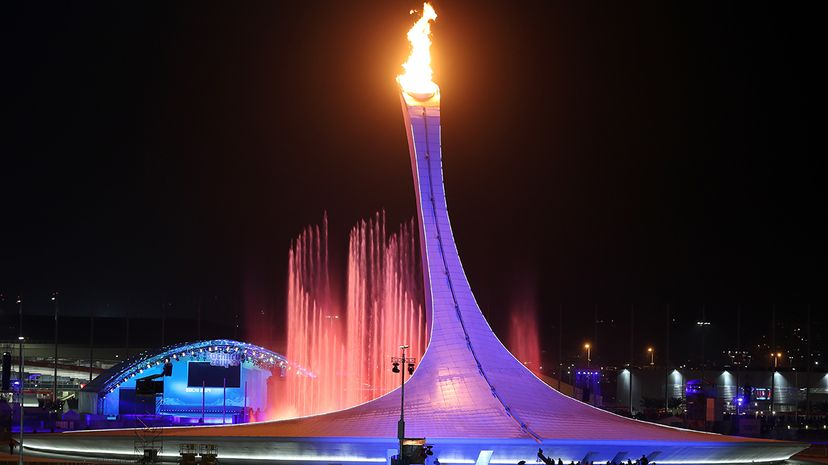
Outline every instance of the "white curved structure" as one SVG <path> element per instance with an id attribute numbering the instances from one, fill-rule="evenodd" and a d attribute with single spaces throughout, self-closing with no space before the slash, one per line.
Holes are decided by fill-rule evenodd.
<path id="1" fill-rule="evenodd" d="M 417 201 L 427 308 L 431 319 L 431 339 L 423 359 L 406 385 L 406 436 L 427 438 L 441 463 L 516 463 L 520 460 L 533 461 L 540 446 L 548 456 L 569 461 L 589 460 L 599 463 L 647 456 L 661 464 L 692 464 L 770 462 L 783 460 L 805 448 L 805 444 L 735 437 L 672 428 L 620 417 L 562 395 L 538 379 L 510 354 L 494 334 L 477 305 L 459 259 L 448 216 L 441 163 L 439 94 L 421 102 L 403 93 L 402 100 Z M 172 446 L 165 455 L 177 455 L 177 443 L 194 442 L 218 444 L 220 460 L 253 459 L 291 463 L 384 463 L 397 449 L 396 431 L 401 395 L 398 389 L 376 400 L 342 411 L 290 420 L 221 427 L 171 428 L 164 431 L 165 441 Z M 132 453 L 133 431 L 73 432 L 39 437 L 26 442 L 28 447 L 60 453 Z"/>

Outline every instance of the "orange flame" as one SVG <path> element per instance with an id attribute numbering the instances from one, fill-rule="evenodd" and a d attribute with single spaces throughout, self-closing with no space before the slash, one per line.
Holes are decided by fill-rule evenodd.
<path id="1" fill-rule="evenodd" d="M 436 20 L 437 16 L 435 11 L 429 3 L 424 3 L 422 15 L 408 32 L 407 36 L 412 48 L 407 61 L 402 65 L 405 72 L 397 77 L 399 83 L 405 92 L 417 98 L 426 99 L 437 93 L 438 87 L 432 80 L 432 75 L 430 49 L 431 42 L 430 37 L 430 22 Z"/>

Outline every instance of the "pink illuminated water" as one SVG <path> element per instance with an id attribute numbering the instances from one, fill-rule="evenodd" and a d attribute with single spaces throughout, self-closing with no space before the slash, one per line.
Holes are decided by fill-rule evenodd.
<path id="1" fill-rule="evenodd" d="M 288 258 L 287 306 L 287 342 L 286 357 L 293 363 L 309 369 L 316 374 L 317 378 L 288 373 L 284 378 L 278 402 L 278 413 L 274 416 L 282 418 L 338 409 L 343 402 L 342 377 L 337 375 L 337 369 L 341 367 L 341 359 L 344 352 L 344 340 L 342 328 L 338 321 L 341 317 L 340 308 L 331 293 L 328 254 L 327 216 L 324 217 L 322 226 L 309 226 L 299 235 L 290 248 Z"/>
<path id="2" fill-rule="evenodd" d="M 524 293 L 510 306 L 510 314 L 508 348 L 513 355 L 530 370 L 536 373 L 540 373 L 541 363 L 541 358 L 539 338 L 539 325 L 537 319 L 535 300 L 529 295 Z"/>
<path id="3" fill-rule="evenodd" d="M 373 399 L 399 386 L 399 376 L 390 371 L 390 357 L 399 356 L 401 343 L 409 345 L 408 356 L 420 358 L 425 350 L 425 321 L 420 297 L 421 293 L 417 273 L 418 257 L 416 251 L 412 222 L 402 225 L 397 233 L 387 236 L 384 215 L 379 213 L 367 221 L 362 221 L 351 231 L 348 266 L 347 309 L 347 361 L 348 373 L 346 390 L 348 403 L 352 405 Z"/>
<path id="4" fill-rule="evenodd" d="M 426 332 L 413 221 L 400 226 L 399 231 L 387 234 L 384 214 L 378 213 L 371 218 L 360 222 L 350 232 L 346 290 L 344 302 L 332 294 L 329 269 L 327 217 L 321 225 L 308 227 L 299 235 L 290 248 L 288 263 L 287 328 L 287 359 L 312 371 L 316 377 L 287 375 L 277 381 L 276 411 L 270 414 L 270 418 L 285 418 L 336 410 L 370 400 L 399 386 L 399 377 L 391 372 L 390 357 L 399 355 L 399 346 L 407 343 L 410 347 L 407 356 L 420 358 L 425 349 Z"/>

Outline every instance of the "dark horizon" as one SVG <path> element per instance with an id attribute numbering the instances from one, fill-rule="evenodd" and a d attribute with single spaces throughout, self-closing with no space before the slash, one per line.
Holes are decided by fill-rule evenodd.
<path id="1" fill-rule="evenodd" d="M 556 351 L 558 304 L 567 308 L 570 352 L 594 337 L 593 304 L 602 318 L 618 319 L 617 334 L 598 338 L 613 341 L 618 358 L 630 352 L 625 309 L 637 304 L 636 331 L 658 343 L 666 304 L 672 304 L 684 321 L 697 316 L 704 302 L 723 328 L 732 328 L 736 304 L 743 304 L 744 338 L 768 332 L 772 304 L 777 304 L 777 321 L 787 326 L 804 320 L 805 304 L 812 304 L 812 329 L 825 328 L 825 197 L 815 120 L 822 73 L 817 73 L 818 30 L 815 13 L 765 2 L 749 5 L 636 3 L 620 5 L 523 3 L 438 2 L 433 41 L 435 80 L 441 87 L 444 160 L 449 205 L 461 257 L 482 309 L 499 334 L 506 335 L 507 309 L 528 298 L 540 317 L 543 349 Z M 385 209 L 390 229 L 414 216 L 414 197 L 395 76 L 409 49 L 404 36 L 418 2 L 278 5 L 265 2 L 231 6 L 220 4 L 15 4 L 7 16 L 6 108 L 11 124 L 3 141 L 0 294 L 5 295 L 4 326 L 16 324 L 16 296 L 24 297 L 27 313 L 49 315 L 51 291 L 60 291 L 62 315 L 158 316 L 163 302 L 172 303 L 176 318 L 193 318 L 197 300 L 219 302 L 204 306 L 204 318 L 220 322 L 239 312 L 251 328 L 262 311 L 280 332 L 288 246 L 304 227 L 329 216 L 333 265 L 344 271 L 348 231 L 358 220 Z"/>

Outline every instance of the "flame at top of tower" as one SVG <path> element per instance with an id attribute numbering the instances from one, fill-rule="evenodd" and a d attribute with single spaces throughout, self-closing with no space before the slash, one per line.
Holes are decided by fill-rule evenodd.
<path id="1" fill-rule="evenodd" d="M 402 65 L 405 72 L 397 77 L 399 83 L 404 91 L 417 99 L 426 100 L 437 93 L 438 87 L 432 80 L 432 75 L 430 49 L 431 42 L 430 37 L 430 22 L 436 20 L 437 14 L 431 5 L 426 2 L 423 6 L 422 15 L 408 32 L 407 37 L 411 44 L 411 52 L 406 62 Z"/>

